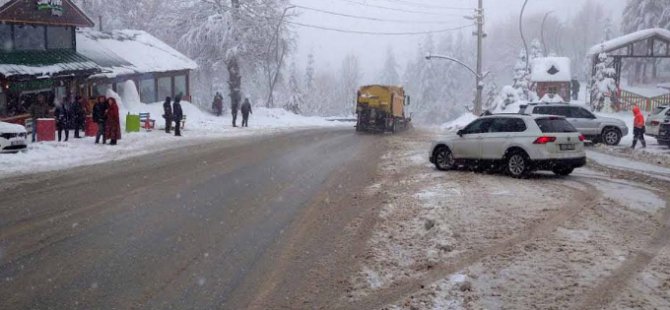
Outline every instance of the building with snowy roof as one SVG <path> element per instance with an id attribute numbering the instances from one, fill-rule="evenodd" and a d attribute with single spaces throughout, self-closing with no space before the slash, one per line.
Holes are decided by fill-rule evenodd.
<path id="1" fill-rule="evenodd" d="M 106 94 L 109 89 L 116 90 L 117 84 L 134 81 L 143 102 L 150 103 L 181 93 L 188 99 L 190 95 L 190 71 L 196 68 L 195 62 L 146 32 L 133 30 L 124 30 L 105 33 L 91 29 L 96 25 L 87 15 L 70 0 L 0 0 L 0 120 L 21 123 L 27 118 L 30 105 L 35 102 L 38 95 L 43 95 L 51 105 L 65 97 L 79 95 L 87 99 Z"/>
<path id="2" fill-rule="evenodd" d="M 173 97 L 181 93 L 185 98 L 190 98 L 190 71 L 197 68 L 197 64 L 190 59 L 163 42 L 146 32 L 135 30 L 121 30 L 110 32 L 102 32 L 90 29 L 81 29 L 76 31 L 77 46 L 80 53 L 100 66 L 101 71 L 92 75 L 88 79 L 87 88 L 84 92 L 90 97 L 104 95 L 108 89 L 118 90 L 116 86 L 127 81 L 132 81 L 137 85 L 141 101 L 145 103 L 150 103 L 161 101 L 167 97 Z"/>
<path id="3" fill-rule="evenodd" d="M 559 95 L 565 102 L 569 102 L 571 98 L 571 83 L 572 79 L 571 68 L 571 62 L 569 58 L 565 57 L 545 57 L 534 59 L 531 64 L 531 88 L 537 93 L 539 98 L 542 98 L 549 94 L 554 95 Z"/>

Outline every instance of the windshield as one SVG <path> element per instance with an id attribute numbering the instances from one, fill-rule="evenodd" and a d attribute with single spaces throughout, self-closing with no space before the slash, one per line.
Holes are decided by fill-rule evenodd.
<path id="1" fill-rule="evenodd" d="M 566 120 L 562 118 L 542 118 L 535 121 L 543 133 L 570 133 L 577 132 L 576 128 Z"/>
<path id="2" fill-rule="evenodd" d="M 660 114 L 668 108 L 664 106 L 661 106 L 659 107 L 654 108 L 652 112 L 650 113 L 653 115 L 658 115 Z"/>

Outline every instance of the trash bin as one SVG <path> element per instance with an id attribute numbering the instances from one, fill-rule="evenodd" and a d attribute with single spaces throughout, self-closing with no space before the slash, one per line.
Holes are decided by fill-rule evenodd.
<path id="1" fill-rule="evenodd" d="M 55 119 L 38 119 L 36 127 L 37 132 L 36 137 L 36 141 L 40 142 L 41 141 L 55 141 L 56 136 L 55 131 L 56 133 L 56 124 Z"/>
<path id="2" fill-rule="evenodd" d="M 97 133 L 98 128 L 97 123 L 94 122 L 92 116 L 88 116 L 86 117 L 85 126 L 85 135 L 88 137 L 95 137 Z"/>
<path id="3" fill-rule="evenodd" d="M 140 132 L 141 124 L 139 115 L 128 114 L 126 117 L 126 132 Z"/>

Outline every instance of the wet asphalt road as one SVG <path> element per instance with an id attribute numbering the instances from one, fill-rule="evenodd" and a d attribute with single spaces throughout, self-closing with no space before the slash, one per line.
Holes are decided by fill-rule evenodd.
<path id="1" fill-rule="evenodd" d="M 270 250 L 280 248 L 292 223 L 310 206 L 319 205 L 326 182 L 361 187 L 366 180 L 349 180 L 348 175 L 356 175 L 355 163 L 369 156 L 379 156 L 379 147 L 370 147 L 375 137 L 357 135 L 350 129 L 308 131 L 235 141 L 223 141 L 186 149 L 179 149 L 114 163 L 78 168 L 63 172 L 5 180 L 0 188 L 0 309 L 238 309 L 247 307 L 246 302 L 256 298 L 253 288 L 264 282 L 262 270 L 271 270 L 274 263 Z"/>

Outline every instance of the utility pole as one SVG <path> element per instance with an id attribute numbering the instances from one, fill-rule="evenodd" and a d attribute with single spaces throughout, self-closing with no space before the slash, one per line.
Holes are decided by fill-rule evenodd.
<path id="1" fill-rule="evenodd" d="M 482 70 L 483 62 L 483 40 L 486 35 L 483 28 L 484 24 L 484 17 L 483 0 L 478 0 L 478 8 L 476 11 L 475 18 L 477 25 L 477 31 L 475 35 L 477 36 L 477 50 L 476 87 L 477 91 L 476 95 L 474 113 L 479 116 L 482 112 L 483 90 L 484 86 L 483 81 L 483 74 Z"/>

